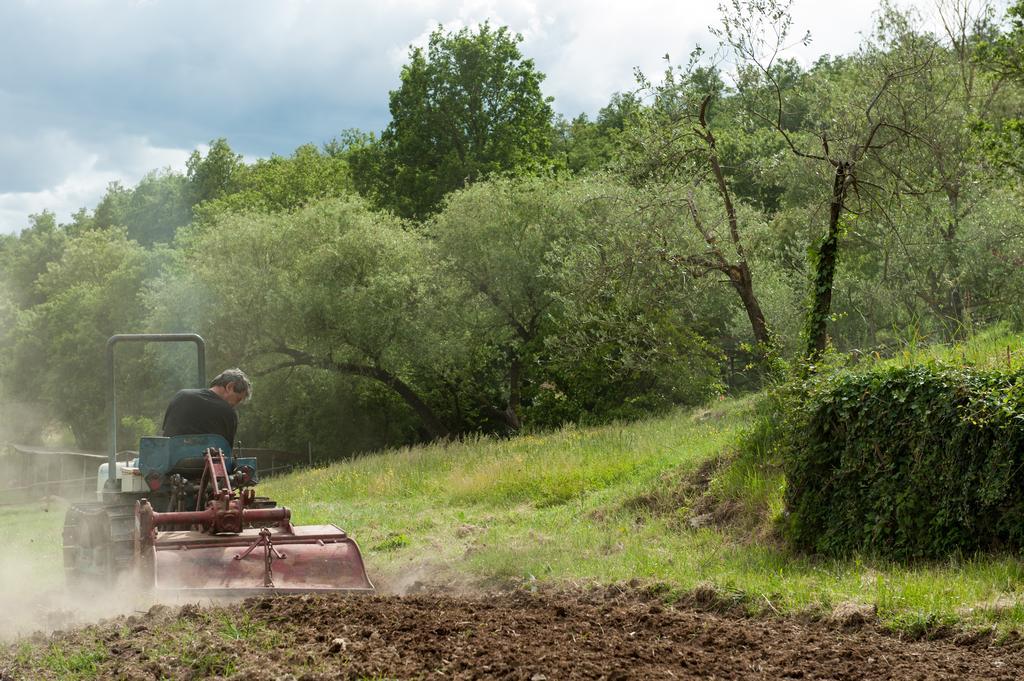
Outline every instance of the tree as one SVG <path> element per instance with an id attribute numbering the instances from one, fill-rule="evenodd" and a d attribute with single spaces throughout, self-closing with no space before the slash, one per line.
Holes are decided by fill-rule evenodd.
<path id="1" fill-rule="evenodd" d="M 540 271 L 556 304 L 548 316 L 542 354 L 546 388 L 536 392 L 529 414 L 535 424 L 556 425 L 563 421 L 597 421 L 613 418 L 631 418 L 677 405 L 701 403 L 719 390 L 723 364 L 722 341 L 735 314 L 734 296 L 725 288 L 703 278 L 689 277 L 669 258 L 662 257 L 666 241 L 679 243 L 693 240 L 687 220 L 668 202 L 655 212 L 647 194 L 606 176 L 593 176 L 562 189 L 563 199 L 572 201 L 584 227 L 574 238 L 555 240 Z"/>
<path id="2" fill-rule="evenodd" d="M 210 214 L 222 211 L 273 211 L 292 210 L 321 199 L 341 197 L 354 192 L 346 157 L 326 150 L 322 152 L 313 144 L 306 144 L 297 148 L 290 157 L 274 156 L 268 159 L 260 159 L 250 165 L 240 165 L 233 170 L 229 191 L 218 198 L 209 200 L 196 209 L 199 219 L 210 219 Z"/>
<path id="3" fill-rule="evenodd" d="M 124 186 L 118 180 L 108 183 L 106 192 L 100 202 L 93 211 L 93 224 L 96 228 L 105 229 L 116 226 L 122 226 L 126 225 L 128 207 L 131 200 L 132 191 Z"/>
<path id="4" fill-rule="evenodd" d="M 827 229 L 813 249 L 810 300 L 807 317 L 805 357 L 816 360 L 825 350 L 844 217 L 849 216 L 851 196 L 870 204 L 875 197 L 900 191 L 898 175 L 885 167 L 884 158 L 897 156 L 910 146 L 920 122 L 913 119 L 896 86 L 928 71 L 930 54 L 916 50 L 901 54 L 875 54 L 870 68 L 860 73 L 863 78 L 846 80 L 839 96 L 833 94 L 831 119 L 807 120 L 804 128 L 795 130 L 787 124 L 788 97 L 781 78 L 773 67 L 781 51 L 786 48 L 793 22 L 789 13 L 790 0 L 735 0 L 719 6 L 723 25 L 714 32 L 748 75 L 747 82 L 759 85 L 747 105 L 747 113 L 773 128 L 792 155 L 829 168 L 828 213 Z M 807 33 L 802 40 L 810 41 Z"/>
<path id="5" fill-rule="evenodd" d="M 44 301 L 46 296 L 39 290 L 37 283 L 40 276 L 46 272 L 48 267 L 62 257 L 68 236 L 58 227 L 55 216 L 51 211 L 29 215 L 30 225 L 17 236 L 7 239 L 0 254 L 1 271 L 9 289 L 9 296 L 15 305 L 23 309 Z"/>
<path id="6" fill-rule="evenodd" d="M 205 157 L 197 149 L 192 152 L 186 164 L 190 205 L 194 206 L 208 200 L 216 199 L 234 190 L 233 181 L 238 170 L 244 166 L 242 156 L 234 152 L 224 137 L 211 141 Z"/>
<path id="7" fill-rule="evenodd" d="M 8 389 L 16 392 L 23 400 L 44 403 L 51 414 L 71 428 L 78 446 L 83 449 L 102 449 L 106 440 L 106 385 L 102 359 L 106 340 L 111 335 L 139 329 L 146 315 L 142 295 L 147 280 L 159 272 L 162 253 L 148 251 L 125 235 L 123 229 L 112 228 L 107 230 L 93 230 L 68 240 L 59 260 L 52 263 L 38 279 L 37 288 L 42 300 L 20 314 L 13 351 L 14 361 L 5 378 Z M 135 375 L 138 380 L 126 382 L 121 388 L 130 390 L 126 404 L 136 403 L 141 388 L 149 383 Z M 122 361 L 121 377 L 128 375 Z"/>
<path id="8" fill-rule="evenodd" d="M 163 171 L 152 171 L 142 178 L 137 186 L 131 191 L 129 200 L 124 208 L 124 219 L 123 226 L 127 228 L 127 235 L 144 246 L 150 247 L 157 243 L 168 243 L 172 242 L 178 229 L 189 223 L 192 215 L 188 194 L 187 179 L 179 173 L 167 169 Z"/>
<path id="9" fill-rule="evenodd" d="M 157 243 L 170 243 L 179 228 L 187 224 L 192 218 L 192 188 L 185 176 L 169 169 L 151 171 L 144 176 L 134 188 L 127 188 L 117 181 L 109 183 L 104 196 L 94 210 L 90 221 L 85 215 L 79 216 L 70 227 L 72 234 L 79 234 L 91 228 L 108 229 L 115 227 L 126 228 L 128 236 L 145 246 L 150 247 Z"/>
<path id="10" fill-rule="evenodd" d="M 420 421 L 427 438 L 445 437 L 449 430 L 410 381 L 413 365 L 435 362 L 437 346 L 427 324 L 431 319 L 426 297 L 431 261 L 423 239 L 403 229 L 399 220 L 371 212 L 358 197 L 319 201 L 290 213 L 249 212 L 216 214 L 210 222 L 196 225 L 182 239 L 183 250 L 176 275 L 162 282 L 151 297 L 151 306 L 164 323 L 196 327 L 222 353 L 221 360 L 250 367 L 256 376 L 302 368 L 375 382 L 400 397 Z"/>
<path id="11" fill-rule="evenodd" d="M 385 157 L 385 149 L 379 138 L 373 133 L 367 133 L 354 128 L 343 131 L 341 135 L 324 145 L 324 153 L 331 158 L 344 160 L 348 168 L 351 183 L 354 190 L 373 206 L 384 207 L 387 203 L 388 180 L 386 176 Z"/>
<path id="12" fill-rule="evenodd" d="M 505 179 L 482 182 L 453 194 L 427 227 L 427 232 L 436 244 L 441 263 L 453 279 L 462 283 L 466 298 L 461 305 L 471 309 L 474 303 L 482 304 L 487 313 L 475 321 L 476 327 L 471 333 L 478 344 L 494 349 L 489 359 L 501 367 L 495 380 L 501 386 L 496 395 L 491 392 L 490 376 L 486 384 L 470 390 L 475 400 L 485 402 L 486 412 L 511 431 L 522 427 L 523 386 L 536 385 L 535 366 L 543 345 L 544 332 L 555 301 L 550 283 L 542 275 L 542 268 L 555 243 L 563 239 L 575 244 L 583 225 L 576 199 L 563 183 L 542 178 Z M 491 399 L 501 400 L 498 404 L 486 403 Z"/>
<path id="13" fill-rule="evenodd" d="M 603 175 L 581 177 L 541 176 L 490 179 L 453 193 L 425 227 L 446 277 L 461 284 L 453 294 L 445 337 L 455 358 L 441 379 L 462 401 L 463 413 L 475 406 L 488 421 L 483 428 L 515 431 L 527 426 L 555 426 L 567 421 L 622 418 L 704 398 L 717 386 L 720 355 L 710 347 L 707 337 L 715 337 L 732 313 L 720 294 L 681 275 L 657 255 L 662 242 L 652 236 L 650 213 L 638 210 L 643 194 Z M 678 218 L 671 229 L 680 232 Z"/>
<path id="14" fill-rule="evenodd" d="M 569 121 L 558 115 L 555 125 L 555 138 L 552 148 L 552 155 L 557 165 L 575 173 L 601 170 L 611 162 L 615 155 L 621 134 L 641 111 L 641 103 L 633 93 L 615 93 L 608 104 L 602 108 L 593 122 L 584 113 Z"/>
<path id="15" fill-rule="evenodd" d="M 532 60 L 524 58 L 518 47 L 523 37 L 510 34 L 505 26 L 494 30 L 486 21 L 475 32 L 465 28 L 455 33 L 445 33 L 440 27 L 431 34 L 426 51 L 418 47 L 410 48 L 409 63 L 402 68 L 400 87 L 390 93 L 391 121 L 382 135 L 386 186 L 382 189 L 383 203 L 405 217 L 423 219 L 436 210 L 446 193 L 498 171 L 516 172 L 542 166 L 548 158 L 552 139 L 552 109 L 539 88 L 545 76 L 537 71 Z"/>
<path id="16" fill-rule="evenodd" d="M 33 404 L 33 395 L 25 394 L 14 388 L 14 379 L 19 369 L 19 364 L 13 350 L 16 342 L 21 312 L 14 303 L 6 281 L 0 278 L 0 351 L 0 414 L 0 441 L 26 443 L 38 442 L 47 421 L 47 415 L 38 401 Z M 5 236 L 0 238 L 0 243 L 6 240 Z"/>
<path id="17" fill-rule="evenodd" d="M 966 287 L 971 265 L 963 256 L 982 235 L 973 232 L 973 214 L 987 202 L 987 194 L 996 188 L 997 174 L 985 169 L 975 130 L 1011 116 L 1017 104 L 1005 77 L 983 67 L 979 62 L 985 37 L 991 26 L 992 7 L 986 2 L 973 9 L 971 3 L 955 1 L 939 4 L 945 36 L 933 35 L 915 28 L 912 15 L 901 14 L 890 8 L 880 15 L 874 47 L 865 54 L 872 64 L 879 61 L 882 52 L 890 59 L 913 60 L 915 55 L 927 54 L 928 65 L 912 78 L 900 79 L 890 104 L 898 102 L 914 125 L 911 145 L 903 145 L 901 156 L 891 151 L 878 159 L 902 186 L 901 200 L 886 207 L 883 218 L 904 233 L 903 240 L 907 265 L 903 285 L 925 304 L 944 338 L 963 337 L 971 325 L 972 307 L 983 308 L 988 302 L 982 291 Z M 917 226 L 914 230 L 896 225 Z M 880 109 L 888 103 L 880 100 Z"/>
<path id="18" fill-rule="evenodd" d="M 696 64 L 701 52 L 697 51 L 686 68 L 677 69 L 669 65 L 660 84 L 653 84 L 641 75 L 641 85 L 655 98 L 653 103 L 628 131 L 625 147 L 631 150 L 624 153 L 619 168 L 635 187 L 652 187 L 650 210 L 657 212 L 665 201 L 672 202 L 688 216 L 693 230 L 700 238 L 700 244 L 666 243 L 663 256 L 684 267 L 689 276 L 703 277 L 711 274 L 724 277 L 741 301 L 760 354 L 767 352 L 774 344 L 769 325 L 758 298 L 745 243 L 745 207 L 736 198 L 732 180 L 725 167 L 710 107 L 718 98 L 721 81 Z M 707 201 L 709 194 L 704 187 L 712 187 L 717 200 Z M 690 187 L 681 194 L 674 187 Z"/>

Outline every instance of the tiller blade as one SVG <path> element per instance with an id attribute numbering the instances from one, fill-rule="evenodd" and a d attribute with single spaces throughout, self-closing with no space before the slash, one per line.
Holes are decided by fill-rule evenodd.
<path id="1" fill-rule="evenodd" d="M 204 482 L 210 481 L 211 492 L 204 510 L 157 513 L 145 499 L 137 503 L 136 560 L 146 581 L 159 593 L 188 596 L 246 596 L 256 594 L 330 591 L 373 591 L 357 544 L 335 525 L 292 526 L 288 508 L 248 508 L 252 496 L 236 494 L 223 472 L 223 458 L 218 450 L 207 450 Z M 212 458 L 215 451 L 219 457 L 218 463 Z"/>
<path id="2" fill-rule="evenodd" d="M 236 535 L 211 535 L 194 531 L 173 531 L 160 533 L 153 547 L 153 586 L 159 592 L 173 592 L 188 596 L 244 596 L 274 592 L 347 591 L 372 591 L 357 544 L 335 525 L 296 526 L 290 532 L 277 528 L 247 529 Z"/>

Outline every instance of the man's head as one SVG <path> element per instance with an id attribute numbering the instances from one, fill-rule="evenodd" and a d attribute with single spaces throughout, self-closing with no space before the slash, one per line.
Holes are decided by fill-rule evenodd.
<path id="1" fill-rule="evenodd" d="M 234 407 L 252 396 L 252 383 L 243 371 L 237 368 L 232 368 L 224 371 L 211 381 L 210 389 Z"/>

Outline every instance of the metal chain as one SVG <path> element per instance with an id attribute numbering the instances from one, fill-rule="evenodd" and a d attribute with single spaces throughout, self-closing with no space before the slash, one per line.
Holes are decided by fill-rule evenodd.
<path id="1" fill-rule="evenodd" d="M 274 550 L 270 538 L 270 531 L 267 527 L 260 530 L 260 536 L 263 538 L 265 551 L 265 564 L 264 587 L 274 587 L 272 563 L 274 558 Z"/>

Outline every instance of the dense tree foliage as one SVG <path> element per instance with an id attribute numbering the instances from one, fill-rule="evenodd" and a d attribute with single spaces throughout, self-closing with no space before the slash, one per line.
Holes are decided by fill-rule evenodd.
<path id="1" fill-rule="evenodd" d="M 434 345 L 424 324 L 430 302 L 425 277 L 429 272 L 427 253 L 419 247 L 419 239 L 390 217 L 369 211 L 358 198 L 320 202 L 296 213 L 230 213 L 188 235 L 183 241 L 183 256 L 190 289 L 201 292 L 192 311 L 200 315 L 199 324 L 210 327 L 210 342 L 250 361 L 258 375 L 298 366 L 373 379 L 395 391 L 421 419 L 426 432 L 435 438 L 448 432 L 404 376 L 412 361 L 430 362 Z M 236 254 L 227 260 L 224 253 Z"/>
<path id="2" fill-rule="evenodd" d="M 15 394 L 39 403 L 71 430 L 77 443 L 86 449 L 103 449 L 106 435 L 104 365 L 103 361 L 106 337 L 135 327 L 146 314 L 142 293 L 144 282 L 157 272 L 165 252 L 148 250 L 126 237 L 122 229 L 88 231 L 69 241 L 61 254 L 33 284 L 42 301 L 26 309 L 19 315 L 8 348 L 13 355 L 5 379 L 5 388 Z M 133 400 L 138 400 L 146 369 L 133 365 L 122 376 Z"/>
<path id="3" fill-rule="evenodd" d="M 453 32 L 434 30 L 425 48 L 412 48 L 391 101 L 392 122 L 379 134 L 349 129 L 321 146 L 303 145 L 290 154 L 247 162 L 222 138 L 191 155 L 184 173 L 156 169 L 133 187 L 113 182 L 100 202 L 61 225 L 49 211 L 30 217 L 20 234 L 0 238 L 0 403 L 6 418 L 0 437 L 35 441 L 62 431 L 88 449 L 103 445 L 102 347 L 116 332 L 197 331 L 209 339 L 211 369 L 239 364 L 255 375 L 257 390 L 241 425 L 243 441 L 339 456 L 392 444 L 479 432 L 494 433 L 632 417 L 759 385 L 775 367 L 829 350 L 891 353 L 906 343 L 951 341 L 995 322 L 1024 326 L 1024 229 L 1020 139 L 1024 92 L 1020 2 L 1011 7 L 1005 26 L 987 4 L 940 3 L 941 33 L 921 29 L 914 13 L 885 6 L 858 51 L 803 67 L 783 50 L 799 36 L 784 1 L 734 1 L 725 8 L 719 36 L 730 66 L 700 50 L 658 75 L 641 75 L 635 92 L 614 94 L 595 116 L 555 117 L 535 64 L 520 52 L 521 38 L 489 24 Z M 155 427 L 169 393 L 188 382 L 192 365 L 186 350 L 126 351 L 118 379 L 124 397 L 126 438 Z"/>
<path id="4" fill-rule="evenodd" d="M 319 149 L 314 145 L 308 144 L 297 148 L 291 157 L 274 156 L 268 159 L 261 159 L 250 165 L 242 165 L 232 172 L 229 192 L 218 198 L 204 202 L 199 210 L 202 218 L 218 212 L 239 212 L 245 210 L 280 211 L 300 208 L 312 201 L 351 195 L 354 191 L 346 158 Z"/>
<path id="5" fill-rule="evenodd" d="M 499 171 L 517 172 L 545 165 L 552 141 L 552 110 L 540 87 L 543 77 L 531 59 L 524 58 L 518 47 L 523 37 L 510 34 L 506 27 L 493 28 L 486 22 L 475 31 L 466 28 L 451 34 L 439 28 L 430 35 L 426 51 L 416 46 L 410 50 L 409 62 L 402 70 L 400 87 L 390 93 L 391 122 L 381 136 L 382 153 L 381 186 L 384 205 L 407 217 L 423 218 L 433 213 L 446 193 Z"/>
<path id="6" fill-rule="evenodd" d="M 191 205 L 217 199 L 233 191 L 236 175 L 244 166 L 241 156 L 232 150 L 226 139 L 221 138 L 211 142 L 205 156 L 197 150 L 193 151 L 187 162 L 187 177 L 189 184 L 189 197 Z"/>
<path id="7" fill-rule="evenodd" d="M 599 111 L 594 121 L 590 121 L 586 114 L 581 114 L 570 121 L 561 116 L 557 117 L 554 126 L 555 137 L 552 146 L 552 156 L 555 166 L 566 169 L 575 174 L 603 169 L 613 161 L 621 145 L 621 135 L 635 120 L 642 110 L 640 100 L 632 93 L 615 93 L 607 105 Z"/>

